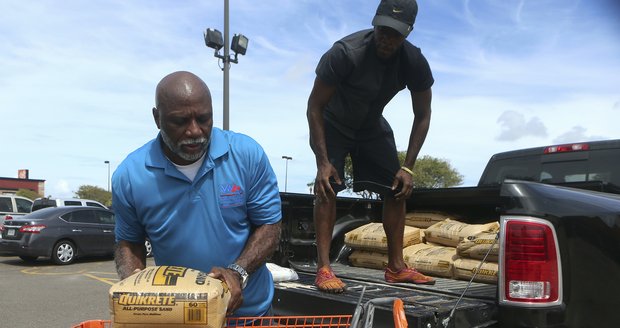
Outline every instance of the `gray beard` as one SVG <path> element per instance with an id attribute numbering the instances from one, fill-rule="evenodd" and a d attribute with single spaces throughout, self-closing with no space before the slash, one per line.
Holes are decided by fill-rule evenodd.
<path id="1" fill-rule="evenodd" d="M 160 134 L 164 142 L 169 149 L 175 154 L 184 160 L 189 161 L 195 161 L 201 158 L 206 152 L 208 148 L 210 142 L 210 138 L 187 139 L 175 144 L 162 128 L 160 130 Z M 198 143 L 202 144 L 203 149 L 200 153 L 194 154 L 190 154 L 183 152 L 181 146 L 187 144 L 192 144 L 194 143 Z"/>

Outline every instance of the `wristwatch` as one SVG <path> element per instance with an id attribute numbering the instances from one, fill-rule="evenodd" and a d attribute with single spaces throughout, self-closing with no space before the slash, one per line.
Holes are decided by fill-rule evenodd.
<path id="1" fill-rule="evenodd" d="M 235 263 L 228 265 L 227 269 L 233 270 L 234 271 L 240 275 L 240 281 L 241 289 L 243 290 L 246 286 L 249 275 L 245 269 L 241 266 Z"/>

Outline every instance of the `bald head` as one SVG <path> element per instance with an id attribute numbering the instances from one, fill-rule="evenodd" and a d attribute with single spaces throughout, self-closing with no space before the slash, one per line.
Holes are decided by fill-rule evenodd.
<path id="1" fill-rule="evenodd" d="M 187 71 L 178 71 L 165 76 L 158 84 L 156 90 L 156 105 L 153 109 L 153 117 L 157 126 L 160 130 L 160 134 L 163 141 L 163 150 L 167 157 L 177 164 L 182 165 L 188 165 L 201 158 L 207 150 L 213 123 L 212 102 L 210 92 L 206 84 L 197 76 Z"/>
<path id="2" fill-rule="evenodd" d="M 165 76 L 158 84 L 156 90 L 156 107 L 161 110 L 177 103 L 181 104 L 193 101 L 198 101 L 203 102 L 207 101 L 211 104 L 211 98 L 210 91 L 205 82 L 193 73 L 185 71 L 178 71 Z"/>

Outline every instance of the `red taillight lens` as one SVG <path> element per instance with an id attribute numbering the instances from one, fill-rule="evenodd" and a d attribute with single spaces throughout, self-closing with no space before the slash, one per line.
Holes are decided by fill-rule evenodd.
<path id="1" fill-rule="evenodd" d="M 19 230 L 20 232 L 25 233 L 39 233 L 44 229 L 47 227 L 44 225 L 23 225 Z"/>
<path id="2" fill-rule="evenodd" d="M 555 153 L 566 152 L 578 151 L 589 150 L 589 145 L 585 143 L 578 143 L 576 144 L 570 144 L 554 146 L 550 146 L 545 148 L 544 151 L 545 154 Z"/>
<path id="3" fill-rule="evenodd" d="M 5 220 L 11 220 L 14 218 L 10 215 L 6 215 L 5 218 Z"/>
<path id="4" fill-rule="evenodd" d="M 505 224 L 504 271 L 504 288 L 503 292 L 506 300 L 518 302 L 548 303 L 559 301 L 560 275 L 559 262 L 554 234 L 551 226 L 542 223 L 525 221 L 510 220 Z"/>

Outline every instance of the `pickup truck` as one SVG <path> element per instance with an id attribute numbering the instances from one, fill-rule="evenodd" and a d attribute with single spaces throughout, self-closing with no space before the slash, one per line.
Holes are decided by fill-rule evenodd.
<path id="1" fill-rule="evenodd" d="M 415 327 L 616 327 L 620 324 L 620 285 L 615 280 L 620 277 L 620 144 L 619 140 L 541 147 L 496 154 L 489 161 L 478 186 L 435 189 L 415 189 L 407 204 L 407 211 L 438 211 L 456 214 L 470 224 L 499 222 L 500 227 L 497 240 L 499 247 L 497 284 L 437 277 L 436 285 L 386 284 L 382 270 L 354 267 L 347 261 L 352 249 L 344 243 L 344 233 L 364 224 L 381 221 L 381 202 L 377 200 L 341 197 L 337 203 L 337 222 L 334 231 L 330 257 L 334 271 L 348 286 L 344 294 L 329 294 L 318 291 L 313 285 L 316 268 L 316 256 L 313 217 L 313 194 L 282 193 L 283 230 L 280 245 L 272 259 L 275 263 L 295 269 L 300 279 L 275 283 L 274 313 L 278 315 L 309 315 L 352 314 L 362 304 L 370 304 L 373 299 L 396 298 L 403 300 L 408 326 Z M 395 327 L 389 305 L 381 305 L 374 308 L 373 325 L 379 327 Z"/>
<path id="2" fill-rule="evenodd" d="M 31 212 L 32 200 L 27 198 L 13 195 L 9 194 L 0 194 L 0 224 L 2 224 L 6 219 L 10 219 L 22 216 L 27 214 Z"/>

